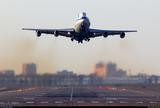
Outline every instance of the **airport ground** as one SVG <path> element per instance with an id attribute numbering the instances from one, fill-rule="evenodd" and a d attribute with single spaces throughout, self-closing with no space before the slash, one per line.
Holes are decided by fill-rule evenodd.
<path id="1" fill-rule="evenodd" d="M 5 87 L 0 88 L 0 106 L 155 106 L 160 105 L 160 94 L 159 89 L 160 91 L 160 86 L 158 85 L 152 86 L 154 85 L 146 86 L 132 85 L 118 86 L 114 86 L 108 85 L 110 86 L 73 86 L 49 87 L 27 87 L 19 88 L 21 87 L 15 88 L 3 88 Z"/>

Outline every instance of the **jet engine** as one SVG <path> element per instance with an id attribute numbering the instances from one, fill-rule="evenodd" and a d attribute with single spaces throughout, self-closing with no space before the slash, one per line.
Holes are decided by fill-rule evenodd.
<path id="1" fill-rule="evenodd" d="M 108 33 L 106 31 L 103 35 L 105 38 L 108 37 Z"/>
<path id="2" fill-rule="evenodd" d="M 57 38 L 59 34 L 58 31 L 55 31 L 54 34 Z"/>
<path id="3" fill-rule="evenodd" d="M 39 31 L 37 31 L 37 37 L 40 37 L 41 36 L 41 32 Z"/>
<path id="4" fill-rule="evenodd" d="M 120 38 L 123 38 L 121 39 L 125 38 L 125 33 L 124 32 L 120 34 Z"/>

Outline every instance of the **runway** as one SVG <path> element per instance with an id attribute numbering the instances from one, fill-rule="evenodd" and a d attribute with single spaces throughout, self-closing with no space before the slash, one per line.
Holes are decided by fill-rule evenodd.
<path id="1" fill-rule="evenodd" d="M 144 90 L 137 88 L 133 89 L 133 88 L 122 87 L 106 86 L 95 86 L 93 87 L 39 87 L 21 88 L 4 90 L 0 91 L 0 106 L 145 106 L 160 105 L 160 95 L 159 91 L 153 90 L 155 91 L 144 89 Z"/>

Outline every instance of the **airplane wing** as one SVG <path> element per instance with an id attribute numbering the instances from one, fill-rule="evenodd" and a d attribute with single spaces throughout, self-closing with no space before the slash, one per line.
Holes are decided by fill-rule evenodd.
<path id="1" fill-rule="evenodd" d="M 37 35 L 38 37 L 42 35 L 40 34 L 54 34 L 56 36 L 60 35 L 63 36 L 68 37 L 72 37 L 72 32 L 73 34 L 74 30 L 73 28 L 61 29 L 38 29 L 26 28 L 21 29 L 24 30 L 28 30 L 37 32 Z"/>
<path id="2" fill-rule="evenodd" d="M 93 34 L 91 38 L 102 36 L 107 37 L 109 35 L 120 35 L 122 39 L 123 37 L 124 39 L 125 33 L 130 32 L 137 32 L 137 30 L 106 30 L 94 29 L 90 29 L 90 33 L 92 33 Z"/>

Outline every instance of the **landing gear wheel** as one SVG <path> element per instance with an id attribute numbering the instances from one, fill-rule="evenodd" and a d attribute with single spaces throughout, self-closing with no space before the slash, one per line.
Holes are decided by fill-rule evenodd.
<path id="1" fill-rule="evenodd" d="M 73 37 L 71 40 L 72 41 L 74 41 Z"/>
<path id="2" fill-rule="evenodd" d="M 78 41 L 78 43 L 83 43 L 83 41 Z"/>

